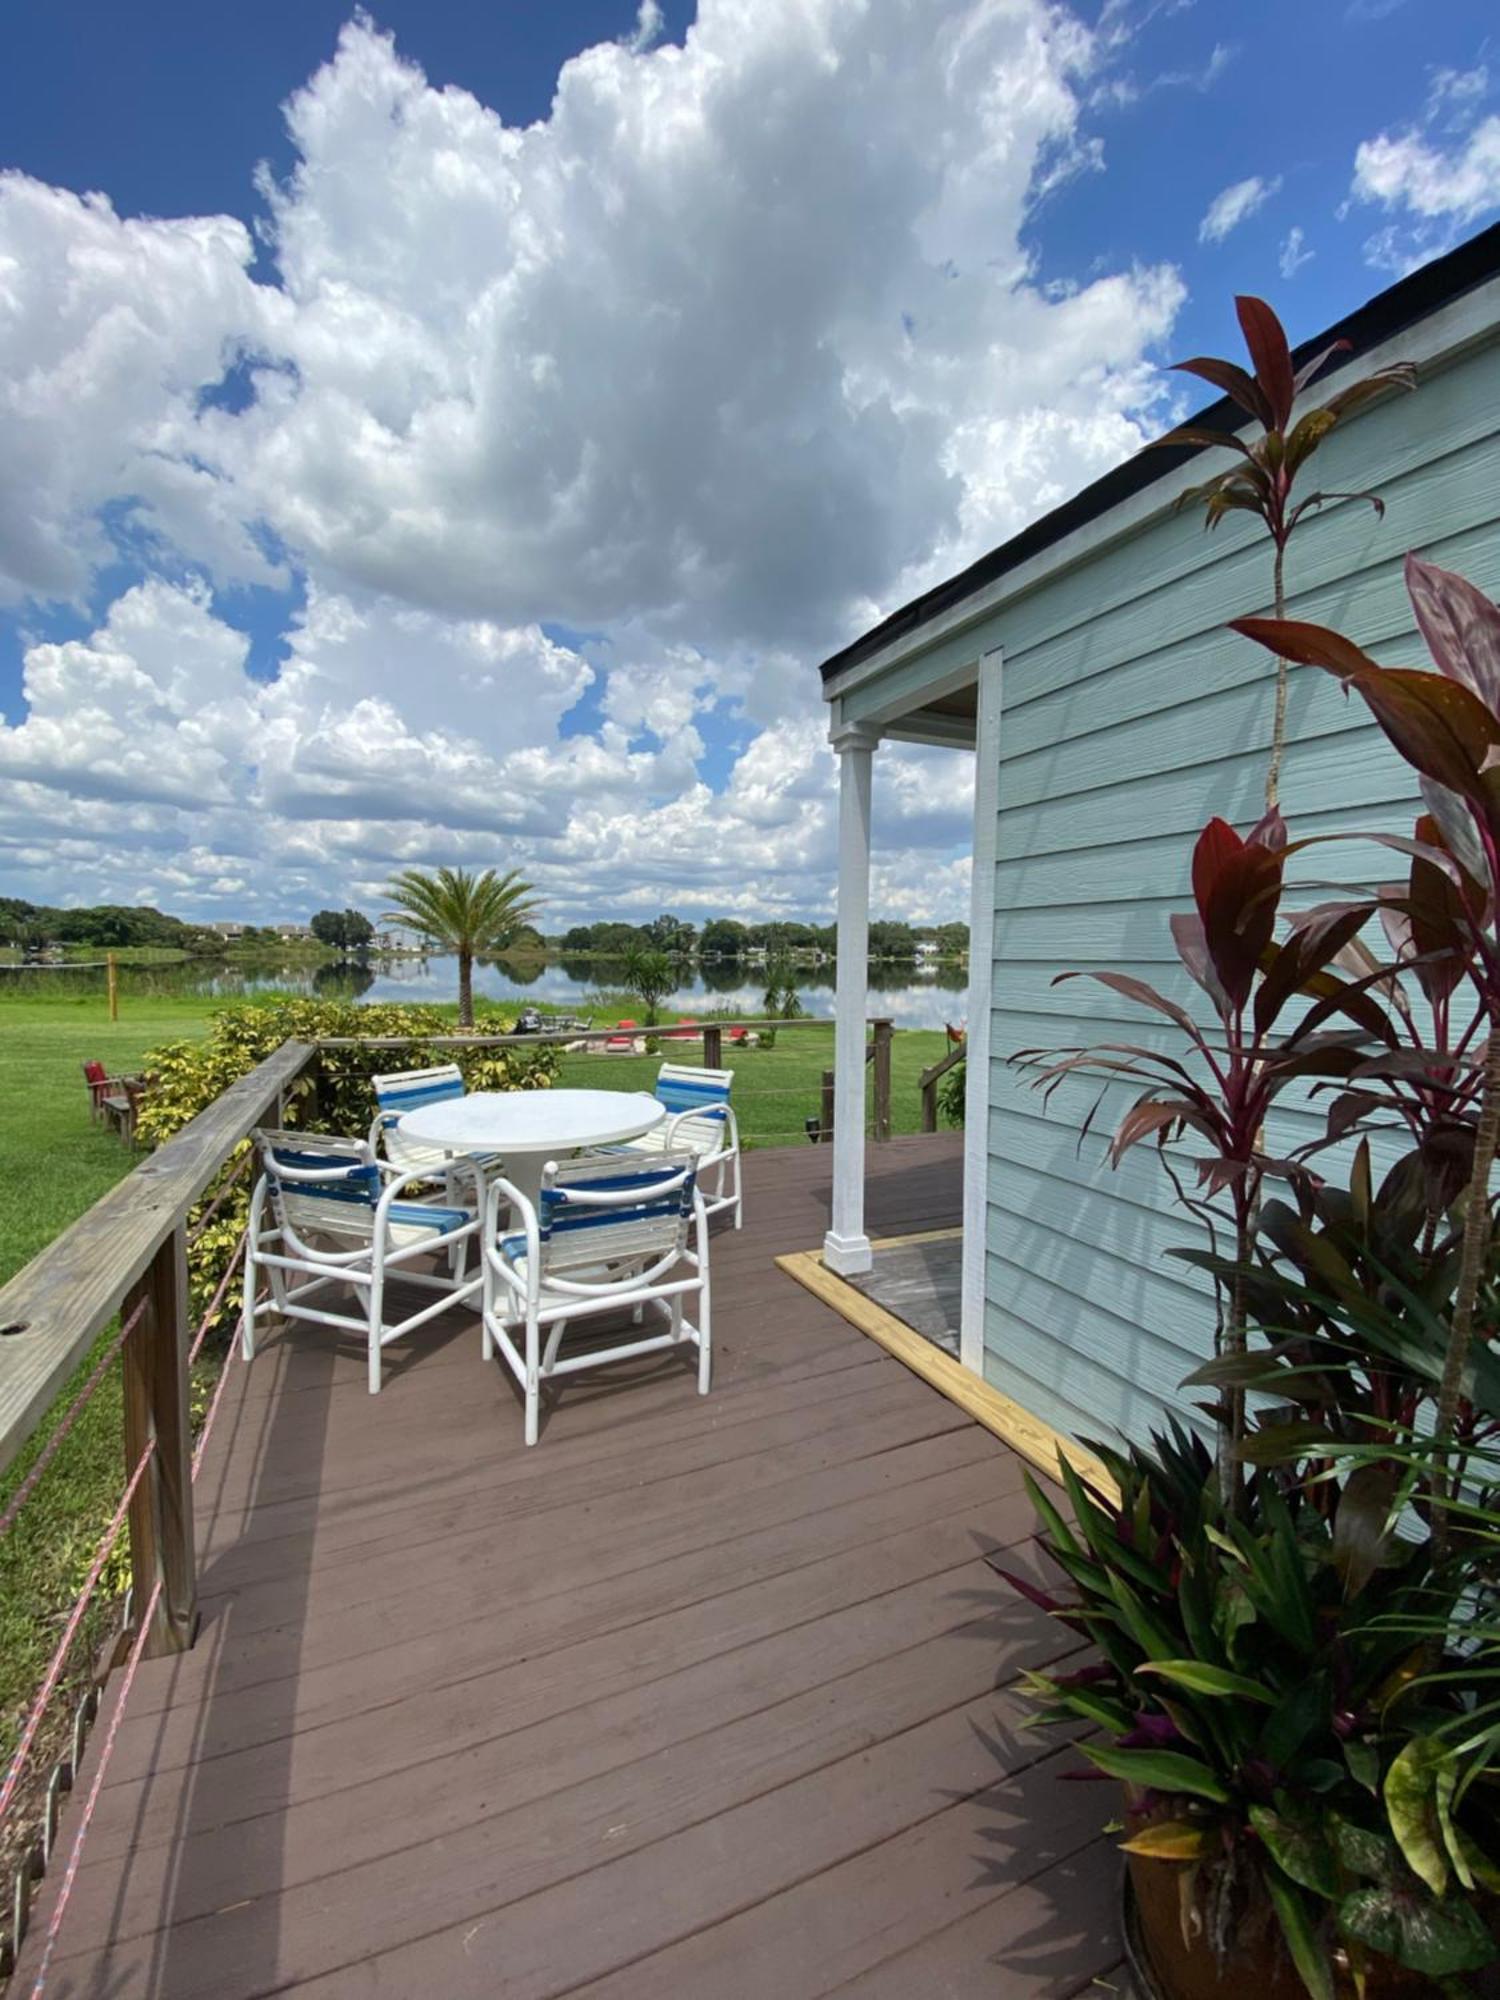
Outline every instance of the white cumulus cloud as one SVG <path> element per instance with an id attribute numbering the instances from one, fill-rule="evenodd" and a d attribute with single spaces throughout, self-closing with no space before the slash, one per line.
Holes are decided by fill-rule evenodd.
<path id="1" fill-rule="evenodd" d="M 1108 52 L 1072 13 L 1037 0 L 707 0 L 681 47 L 661 41 L 659 10 L 644 0 L 634 35 L 584 51 L 562 69 L 548 118 L 516 128 L 455 84 L 438 90 L 363 16 L 285 109 L 295 162 L 283 182 L 261 178 L 263 258 L 243 222 L 218 216 L 147 222 L 15 174 L 0 180 L 0 446 L 13 470 L 0 497 L 0 587 L 16 604 L 81 604 L 107 561 L 132 561 L 142 577 L 73 640 L 29 647 L 23 712 L 0 727 L 0 766 L 26 794 L 25 820 L 0 812 L 0 847 L 30 894 L 152 894 L 187 912 L 295 915 L 301 899 L 342 900 L 411 861 L 492 861 L 533 872 L 557 915 L 646 903 L 827 908 L 832 883 L 832 779 L 813 662 L 873 618 L 1053 505 L 1140 444 L 1162 393 L 1155 364 L 1184 292 L 1172 268 L 1123 268 L 1062 292 L 1038 286 L 1020 232 L 1048 181 L 1102 158 L 1080 126 L 1080 100 Z M 960 897 L 966 760 L 892 750 L 879 798 L 894 895 L 902 855 L 926 854 L 935 895 Z M 293 584 L 278 653 L 251 674 L 236 590 Z"/>
<path id="2" fill-rule="evenodd" d="M 1479 116 L 1491 84 L 1487 69 L 1482 64 L 1468 71 L 1441 69 L 1433 75 L 1421 121 L 1394 132 L 1384 131 L 1358 145 L 1355 157 L 1349 203 L 1379 205 L 1394 219 L 1365 245 L 1367 260 L 1377 268 L 1406 271 L 1451 247 L 1463 231 L 1500 206 L 1500 115 Z"/>

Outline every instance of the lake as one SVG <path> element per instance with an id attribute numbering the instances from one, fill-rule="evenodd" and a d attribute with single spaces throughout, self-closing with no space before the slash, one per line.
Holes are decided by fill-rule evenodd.
<path id="1" fill-rule="evenodd" d="M 122 997 L 132 990 L 232 998 L 272 990 L 384 1001 L 449 1002 L 457 997 L 457 960 L 449 956 L 385 958 L 366 967 L 277 965 L 273 958 L 251 967 L 202 962 L 164 966 L 119 966 Z M 475 996 L 520 1004 L 529 1000 L 583 1013 L 640 1015 L 639 1003 L 603 1005 L 600 994 L 619 992 L 620 962 L 570 956 L 538 962 L 480 962 L 474 969 Z M 871 967 L 869 1014 L 889 1016 L 900 1027 L 933 1029 L 965 1020 L 966 968 L 949 964 L 922 969 L 905 962 L 885 961 Z M 663 1004 L 669 1011 L 691 1013 L 711 1009 L 752 1018 L 762 1012 L 764 968 L 721 962 L 696 968 Z M 104 986 L 103 968 L 0 969 L 0 992 Z M 834 1006 L 833 967 L 797 967 L 798 994 L 807 1015 L 831 1019 Z"/>

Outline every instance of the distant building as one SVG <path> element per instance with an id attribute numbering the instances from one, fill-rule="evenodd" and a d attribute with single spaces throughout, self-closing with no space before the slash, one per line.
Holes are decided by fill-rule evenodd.
<path id="1" fill-rule="evenodd" d="M 232 941 L 243 937 L 247 928 L 243 923 L 232 921 L 216 921 L 209 924 L 207 928 L 223 939 Z"/>
<path id="2" fill-rule="evenodd" d="M 295 923 L 281 923 L 274 927 L 277 937 L 284 942 L 297 942 L 310 940 L 313 934 L 308 926 Z"/>

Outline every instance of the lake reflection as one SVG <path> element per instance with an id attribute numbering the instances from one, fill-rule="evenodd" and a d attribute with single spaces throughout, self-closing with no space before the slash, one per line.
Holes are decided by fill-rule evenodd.
<path id="1" fill-rule="evenodd" d="M 457 958 L 437 955 L 382 959 L 365 966 L 259 964 L 252 966 L 196 963 L 159 967 L 124 965 L 118 968 L 122 991 L 189 994 L 228 999 L 270 991 L 374 1001 L 452 1002 L 457 992 Z M 638 1002 L 600 1004 L 600 994 L 619 993 L 621 969 L 618 961 L 569 956 L 556 959 L 480 962 L 473 968 L 475 997 L 548 1003 L 561 1008 L 616 1017 L 640 1012 Z M 887 961 L 871 966 L 869 1014 L 887 1016 L 903 1027 L 935 1028 L 964 1022 L 967 980 L 963 966 L 916 967 Z M 664 1004 L 669 1011 L 691 1013 L 712 1009 L 753 1018 L 761 1013 L 765 982 L 764 967 L 723 961 L 696 967 Z M 103 969 L 84 967 L 0 972 L 0 991 L 33 992 L 105 985 Z M 794 968 L 799 996 L 807 1015 L 831 1019 L 834 1007 L 834 969 L 830 966 Z"/>

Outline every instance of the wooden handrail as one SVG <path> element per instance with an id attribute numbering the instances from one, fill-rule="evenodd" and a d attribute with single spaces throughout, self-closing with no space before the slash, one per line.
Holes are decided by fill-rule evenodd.
<path id="1" fill-rule="evenodd" d="M 921 1130 L 925 1133 L 937 1132 L 936 1086 L 939 1079 L 965 1057 L 967 1050 L 966 1038 L 952 1047 L 940 1061 L 922 1072 L 919 1077 L 919 1086 L 921 1093 Z"/>
<path id="2" fill-rule="evenodd" d="M 9 1465 L 43 1419 L 62 1385 L 122 1303 L 147 1275 L 162 1248 L 178 1237 L 188 1212 L 232 1152 L 303 1074 L 317 1053 L 312 1045 L 289 1040 L 135 1168 L 0 1289 L 0 1472 Z M 177 1339 L 168 1313 L 153 1314 L 165 1338 Z M 159 1271 L 152 1281 L 158 1299 L 169 1295 Z"/>
<path id="3" fill-rule="evenodd" d="M 722 1038 L 735 1029 L 776 1031 L 833 1027 L 832 1018 L 801 1015 L 789 1018 L 759 1017 L 739 1021 L 721 1020 L 689 1023 L 665 1022 L 650 1027 L 639 1023 L 624 1031 L 617 1025 L 586 1030 L 483 1035 L 479 1034 L 417 1035 L 374 1037 L 320 1037 L 316 1043 L 317 1049 L 404 1047 L 416 1045 L 465 1048 L 502 1047 L 531 1047 L 615 1040 L 622 1032 L 644 1038 L 687 1040 L 711 1036 Z"/>

